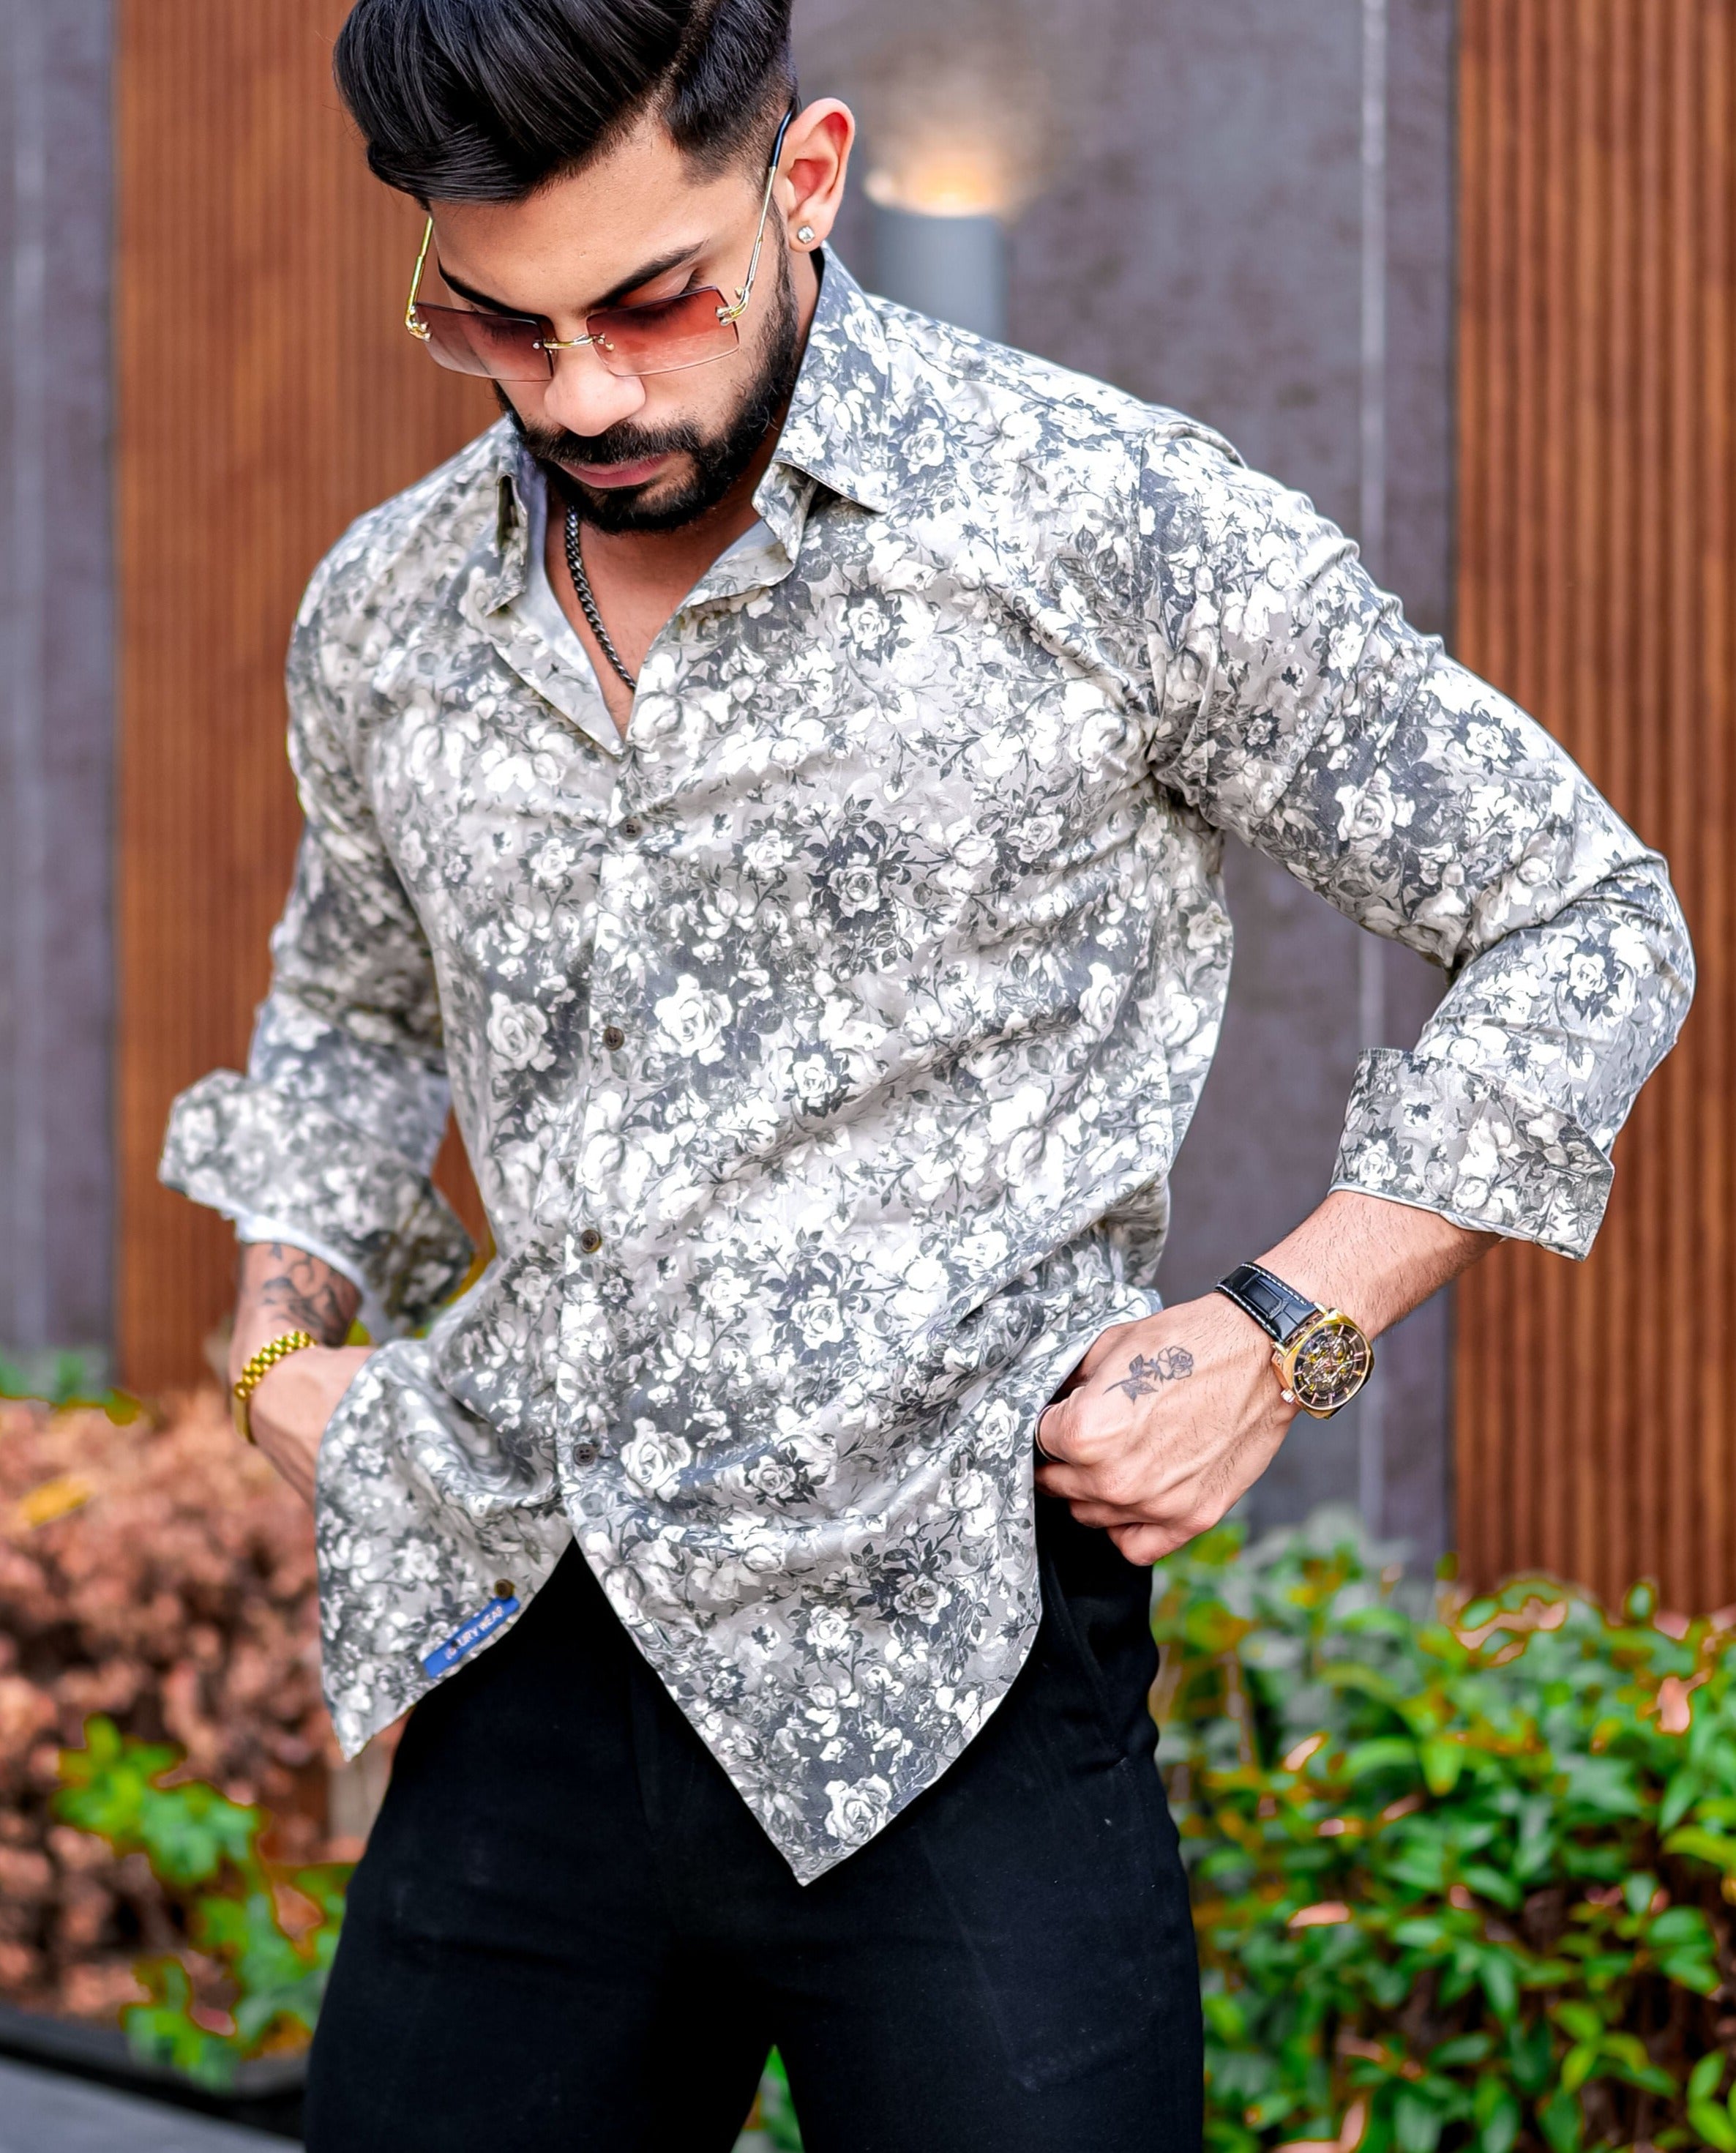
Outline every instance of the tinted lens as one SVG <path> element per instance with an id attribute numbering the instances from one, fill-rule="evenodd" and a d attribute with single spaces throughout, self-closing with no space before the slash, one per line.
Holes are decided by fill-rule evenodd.
<path id="1" fill-rule="evenodd" d="M 597 312 L 586 318 L 586 330 L 595 340 L 592 347 L 610 372 L 625 375 L 640 375 L 680 369 L 723 357 L 739 345 L 737 323 L 718 318 L 726 303 L 716 288 L 708 288 L 668 300 Z"/>
<path id="2" fill-rule="evenodd" d="M 418 303 L 414 315 L 426 332 L 429 352 L 441 365 L 461 373 L 507 381 L 549 380 L 552 370 L 550 354 L 541 348 L 540 339 L 548 333 L 545 325 L 531 318 L 495 315 Z"/>

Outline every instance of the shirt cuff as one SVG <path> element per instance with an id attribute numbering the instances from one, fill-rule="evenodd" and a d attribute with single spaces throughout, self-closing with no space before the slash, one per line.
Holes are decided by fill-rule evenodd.
<path id="1" fill-rule="evenodd" d="M 1577 1259 L 1588 1255 L 1607 1204 L 1614 1170 L 1609 1157 L 1564 1110 L 1505 1087 L 1477 1068 L 1383 1047 L 1363 1056 L 1354 1085 L 1332 1185 L 1431 1210 L 1469 1229 L 1525 1239 Z"/>
<path id="2" fill-rule="evenodd" d="M 264 1219 L 277 1238 L 317 1255 L 358 1285 L 375 1320 L 368 1326 L 376 1338 L 415 1327 L 428 1320 L 461 1282 L 472 1256 L 470 1239 L 450 1208 L 417 1166 L 320 1105 L 294 1100 L 268 1085 L 220 1070 L 180 1095 L 172 1110 L 159 1172 L 162 1183 L 236 1219 Z"/>

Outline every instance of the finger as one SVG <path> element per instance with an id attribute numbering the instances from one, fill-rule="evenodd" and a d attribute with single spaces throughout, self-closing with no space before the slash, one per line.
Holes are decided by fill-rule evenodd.
<path id="1" fill-rule="evenodd" d="M 1138 1526 L 1150 1526 L 1150 1518 L 1135 1510 L 1097 1499 L 1070 1499 L 1068 1505 L 1076 1520 L 1084 1524 L 1103 1530 L 1129 1529 Z"/>
<path id="2" fill-rule="evenodd" d="M 1147 1524 L 1109 1526 L 1109 1535 L 1126 1561 L 1140 1566 L 1147 1566 L 1175 1550 L 1184 1542 L 1166 1529 Z"/>
<path id="3" fill-rule="evenodd" d="M 1035 1475 L 1037 1484 L 1045 1494 L 1071 1502 L 1088 1502 L 1105 1507 L 1119 1509 L 1101 1488 L 1098 1468 L 1062 1460 L 1038 1462 Z M 1129 1510 L 1128 1516 L 1138 1514 Z"/>
<path id="4" fill-rule="evenodd" d="M 1099 1526 L 1151 1523 L 1150 1508 L 1116 1500 L 1106 1495 L 1089 1468 L 1059 1465 L 1038 1467 L 1034 1476 L 1037 1491 L 1048 1497 L 1067 1502 L 1080 1521 Z"/>
<path id="5" fill-rule="evenodd" d="M 1053 1401 L 1040 1412 L 1035 1428 L 1035 1443 L 1040 1462 L 1045 1465 L 1067 1463 L 1065 1447 L 1068 1431 L 1072 1421 L 1072 1409 L 1069 1401 Z"/>
<path id="6" fill-rule="evenodd" d="M 1052 1401 L 1040 1412 L 1034 1431 L 1037 1445 L 1043 1457 L 1058 1464 L 1079 1465 L 1119 1439 L 1114 1415 L 1107 1416 L 1102 1395 L 1086 1387 Z"/>
<path id="7" fill-rule="evenodd" d="M 1150 1514 L 1151 1502 L 1162 1500 L 1163 1481 L 1154 1484 L 1151 1474 L 1141 1470 L 1140 1457 L 1112 1431 L 1106 1438 L 1099 1432 L 1080 1430 L 1070 1434 L 1063 1429 L 1062 1453 L 1037 1465 L 1044 1492 L 1070 1500 L 1089 1500 L 1123 1510 L 1129 1518 Z"/>

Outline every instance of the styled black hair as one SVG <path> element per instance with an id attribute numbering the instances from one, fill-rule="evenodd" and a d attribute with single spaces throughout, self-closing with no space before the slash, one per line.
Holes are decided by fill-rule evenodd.
<path id="1" fill-rule="evenodd" d="M 339 90 L 366 139 L 369 166 L 383 182 L 421 201 L 521 201 L 544 183 L 607 149 L 647 111 L 657 112 L 676 144 L 703 173 L 715 174 L 749 150 L 762 155 L 795 86 L 789 53 L 790 0 L 358 0 L 338 37 L 333 66 Z"/>

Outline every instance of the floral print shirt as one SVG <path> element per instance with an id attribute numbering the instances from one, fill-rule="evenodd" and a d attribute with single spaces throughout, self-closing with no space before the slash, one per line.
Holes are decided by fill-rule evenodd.
<path id="1" fill-rule="evenodd" d="M 651 647 L 624 739 L 525 605 L 534 492 L 505 423 L 349 531 L 315 574 L 289 658 L 291 748 L 307 826 L 246 1072 L 210 1075 L 176 1102 L 161 1171 L 172 1187 L 339 1256 L 398 1331 L 356 1378 L 323 1442 L 317 1513 L 327 1699 L 349 1751 L 510 1624 L 575 1539 L 631 1634 L 799 1877 L 811 1880 L 870 1838 L 957 1757 L 1008 1691 L 1039 1621 L 1031 1468 L 1036 1414 L 1104 1326 L 1148 1313 L 1165 1228 L 1167 1178 L 1213 1056 L 1231 953 L 1218 865 L 1225 832 L 1261 850 L 1347 914 L 1444 966 L 1453 985 L 1414 1049 L 1371 1052 L 1355 1081 L 1334 1183 L 1581 1255 L 1607 1202 L 1612 1141 L 1684 1013 L 1692 957 L 1665 872 L 1546 733 L 1406 625 L 1337 529 L 1187 419 L 864 295 L 832 257 L 778 450 L 755 496 L 765 528 L 714 563 Z M 455 1303 L 470 1250 L 428 1175 L 451 1101 L 475 1169 L 497 1253 Z"/>

